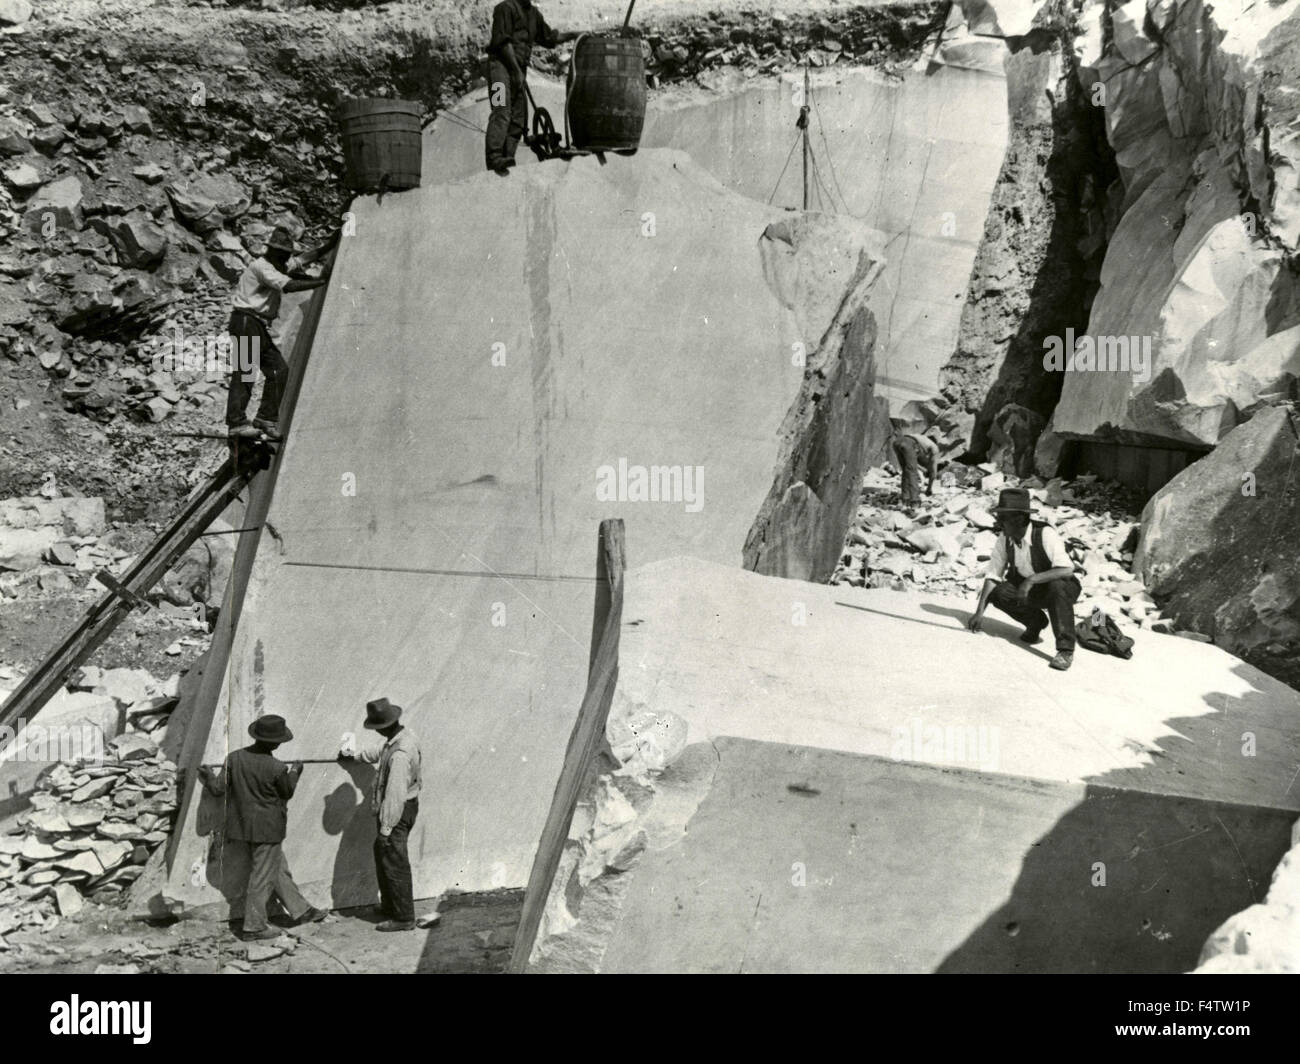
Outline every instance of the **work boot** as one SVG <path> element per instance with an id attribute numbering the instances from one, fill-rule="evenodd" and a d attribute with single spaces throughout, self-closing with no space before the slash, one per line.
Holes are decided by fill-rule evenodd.
<path id="1" fill-rule="evenodd" d="M 1043 640 L 1040 633 L 1042 629 L 1031 630 L 1027 628 L 1019 638 L 1019 641 L 1030 646 L 1041 644 Z"/>
<path id="2" fill-rule="evenodd" d="M 1069 669 L 1072 664 L 1073 655 L 1072 651 L 1059 651 L 1049 664 L 1050 668 L 1059 671 L 1064 671 Z"/>
<path id="3" fill-rule="evenodd" d="M 254 439 L 261 435 L 261 431 L 251 423 L 247 422 L 243 422 L 236 425 L 232 425 L 228 427 L 228 434 L 233 438 L 239 438 Z"/>
<path id="4" fill-rule="evenodd" d="M 262 419 L 254 419 L 252 423 L 252 427 L 263 436 L 272 441 L 280 441 L 282 437 L 276 422 Z"/>
<path id="5" fill-rule="evenodd" d="M 509 176 L 510 174 L 510 170 L 509 166 L 503 163 L 497 165 L 493 168 L 493 172 L 502 177 Z"/>
<path id="6" fill-rule="evenodd" d="M 240 937 L 244 941 L 267 941 L 277 939 L 284 933 L 281 930 L 269 927 L 256 932 L 243 932 Z"/>
<path id="7" fill-rule="evenodd" d="M 312 907 L 294 922 L 294 927 L 312 923 L 318 923 L 324 920 L 328 914 L 327 910 Z"/>
<path id="8" fill-rule="evenodd" d="M 386 920 L 376 926 L 376 930 L 380 932 L 398 932 L 414 930 L 416 926 L 415 921 Z"/>

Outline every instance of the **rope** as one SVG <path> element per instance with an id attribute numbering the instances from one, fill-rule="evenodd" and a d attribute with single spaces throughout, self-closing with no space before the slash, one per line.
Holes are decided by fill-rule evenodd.
<path id="1" fill-rule="evenodd" d="M 812 101 L 820 132 L 826 152 L 827 165 L 836 189 L 839 194 L 844 213 L 850 213 L 848 207 L 847 200 L 840 187 L 830 153 L 828 140 L 826 136 L 820 110 L 815 97 Z"/>
<path id="2" fill-rule="evenodd" d="M 575 79 L 575 61 L 577 53 L 582 42 L 588 34 L 582 33 L 575 41 L 570 56 L 566 75 L 564 109 L 564 125 L 565 147 L 572 148 L 569 117 L 569 101 L 571 92 Z M 629 7 L 629 18 L 631 9 Z"/>
<path id="3" fill-rule="evenodd" d="M 453 123 L 482 134 L 486 134 L 486 130 L 475 123 L 451 111 L 441 112 L 438 118 L 443 118 Z"/>
<path id="4" fill-rule="evenodd" d="M 770 206 L 774 198 L 795 151 L 799 146 L 802 138 L 802 134 L 798 134 L 788 154 L 784 165 L 778 177 L 775 185 L 767 201 Z"/>

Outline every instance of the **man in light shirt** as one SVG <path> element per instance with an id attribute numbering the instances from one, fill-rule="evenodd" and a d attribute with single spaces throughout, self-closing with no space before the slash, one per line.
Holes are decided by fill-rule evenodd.
<path id="1" fill-rule="evenodd" d="M 980 632 L 984 613 L 990 603 L 1026 626 L 1020 640 L 1030 646 L 1041 642 L 1041 630 L 1050 622 L 1058 651 L 1049 666 L 1061 672 L 1071 667 L 1076 638 L 1073 607 L 1082 590 L 1059 532 L 1044 522 L 1032 520 L 1030 493 L 1021 487 L 1002 490 L 994 514 L 999 517 L 1002 530 L 993 549 L 978 604 L 967 625 L 972 632 Z"/>
<path id="2" fill-rule="evenodd" d="M 418 741 L 400 722 L 402 708 L 381 698 L 367 703 L 364 728 L 378 732 L 385 742 L 353 750 L 345 745 L 339 756 L 379 765 L 371 798 L 371 807 L 378 819 L 378 830 L 373 849 L 381 901 L 380 910 L 387 919 L 376 927 L 379 932 L 409 931 L 416 927 L 412 874 L 407 845 L 408 837 L 418 814 L 418 797 L 421 787 L 421 753 Z"/>
<path id="3" fill-rule="evenodd" d="M 920 500 L 920 487 L 921 467 L 924 467 L 927 477 L 926 494 L 932 495 L 939 457 L 939 447 L 935 441 L 919 433 L 905 432 L 901 424 L 894 424 L 893 448 L 901 473 L 902 501 L 905 507 L 917 505 Z"/>
<path id="4" fill-rule="evenodd" d="M 314 289 L 327 283 L 328 273 L 317 279 L 301 272 L 302 267 L 320 259 L 335 245 L 338 234 L 312 252 L 293 259 L 293 240 L 286 228 L 277 227 L 273 232 L 262 255 L 252 260 L 240 276 L 231 302 L 232 312 L 228 329 L 233 341 L 236 360 L 229 386 L 226 417 L 228 431 L 231 436 L 280 438 L 278 426 L 279 409 L 288 367 L 269 332 L 279 313 L 282 294 Z M 259 366 L 264 378 L 264 387 L 256 418 L 249 424 L 245 413 Z"/>

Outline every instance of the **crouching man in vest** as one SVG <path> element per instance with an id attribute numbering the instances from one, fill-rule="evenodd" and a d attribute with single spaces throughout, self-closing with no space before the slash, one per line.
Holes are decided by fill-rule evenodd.
<path id="1" fill-rule="evenodd" d="M 1049 666 L 1061 672 L 1071 667 L 1076 638 L 1073 606 L 1082 591 L 1059 533 L 1044 522 L 1031 519 L 1031 500 L 1026 488 L 1003 489 L 994 512 L 1003 528 L 991 553 L 987 575 L 968 627 L 972 632 L 980 632 L 984 613 L 990 603 L 1026 627 L 1019 640 L 1031 646 L 1042 642 L 1041 631 L 1050 622 L 1058 651 Z"/>

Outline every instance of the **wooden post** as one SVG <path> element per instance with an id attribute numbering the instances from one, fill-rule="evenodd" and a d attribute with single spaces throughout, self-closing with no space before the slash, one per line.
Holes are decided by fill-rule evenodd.
<path id="1" fill-rule="evenodd" d="M 578 802 L 602 745 L 608 713 L 617 681 L 625 563 L 623 523 L 621 519 L 602 520 L 598 535 L 597 568 L 598 573 L 588 685 L 568 743 L 559 777 L 531 869 L 511 956 L 506 971 L 513 974 L 523 973 L 527 967 Z"/>
<path id="2" fill-rule="evenodd" d="M 808 181 L 809 159 L 809 139 L 807 114 L 810 107 L 810 81 L 808 60 L 805 59 L 803 114 L 804 119 L 802 132 L 803 150 L 803 211 L 807 211 L 809 207 L 809 188 Z"/>

